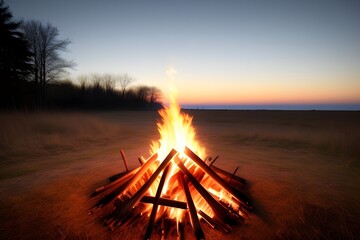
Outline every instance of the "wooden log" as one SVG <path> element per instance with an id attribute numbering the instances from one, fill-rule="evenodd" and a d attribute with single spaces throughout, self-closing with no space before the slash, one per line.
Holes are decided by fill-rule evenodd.
<path id="1" fill-rule="evenodd" d="M 140 165 L 142 165 L 146 162 L 145 161 L 142 157 L 138 157 L 138 159 L 140 163 Z"/>
<path id="2" fill-rule="evenodd" d="M 185 147 L 185 149 L 184 153 L 189 157 L 207 174 L 223 187 L 225 190 L 231 194 L 241 202 L 247 207 L 250 209 L 248 210 L 252 209 L 252 205 L 249 198 L 244 194 L 240 192 L 231 186 L 222 178 L 217 174 L 207 165 L 192 151 L 187 147 Z"/>
<path id="3" fill-rule="evenodd" d="M 212 166 L 211 169 L 213 169 L 217 174 L 225 176 L 228 178 L 231 178 L 232 176 L 232 179 L 237 181 L 243 184 L 246 184 L 246 179 L 240 177 L 235 175 L 233 177 L 232 174 L 226 171 L 215 166 Z"/>
<path id="4" fill-rule="evenodd" d="M 185 194 L 188 205 L 190 217 L 191 224 L 193 228 L 196 239 L 205 239 L 205 237 L 198 218 L 196 208 L 193 201 L 191 194 L 188 187 L 188 183 L 186 181 L 185 183 L 184 174 L 180 174 L 180 180 L 182 185 L 184 189 Z"/>
<path id="5" fill-rule="evenodd" d="M 137 209 L 136 207 L 133 211 L 135 211 L 135 209 L 136 209 L 136 212 L 133 214 L 132 215 L 128 220 L 124 221 L 124 225 L 123 226 L 125 227 L 130 226 L 128 227 L 132 227 L 133 223 L 134 223 L 141 218 L 142 214 L 142 212 L 144 209 L 142 206 L 141 208 Z"/>
<path id="6" fill-rule="evenodd" d="M 183 222 L 179 221 L 176 222 L 177 236 L 177 240 L 182 240 L 186 239 L 184 237 L 184 227 Z"/>
<path id="7" fill-rule="evenodd" d="M 138 168 L 139 169 L 128 184 L 126 185 L 125 190 L 134 185 L 141 179 L 148 170 L 152 164 L 156 161 L 158 156 L 157 153 L 155 153 L 149 158 L 145 164 Z"/>
<path id="8" fill-rule="evenodd" d="M 228 215 L 228 211 L 218 202 L 211 195 L 196 179 L 187 169 L 184 164 L 180 161 L 176 163 L 180 169 L 186 176 L 190 181 L 195 188 L 207 202 L 213 211 L 216 217 L 220 218 L 223 221 L 227 221 L 229 220 Z"/>
<path id="9" fill-rule="evenodd" d="M 91 195 L 92 197 L 97 195 L 102 192 L 114 186 L 117 186 L 122 184 L 126 184 L 128 180 L 130 180 L 140 168 L 139 166 L 138 168 L 134 169 L 127 173 L 122 177 L 108 184 L 96 189 L 94 193 Z"/>
<path id="10" fill-rule="evenodd" d="M 173 200 L 166 198 L 162 198 L 160 197 L 159 201 L 159 205 L 165 206 L 182 209 L 187 209 L 187 204 L 188 203 L 184 202 Z M 143 196 L 140 201 L 140 202 L 145 203 L 149 203 L 154 204 L 155 200 L 155 198 L 151 196 Z"/>
<path id="11" fill-rule="evenodd" d="M 237 167 L 234 171 L 230 178 L 229 183 L 231 182 L 231 181 L 234 177 L 239 168 L 239 166 L 237 166 Z"/>
<path id="12" fill-rule="evenodd" d="M 129 212 L 124 217 L 120 218 L 119 219 L 118 213 L 118 209 L 115 208 L 115 209 L 111 214 L 106 217 L 105 222 L 108 227 L 112 230 L 113 230 L 118 226 L 121 224 L 128 225 L 135 221 L 140 215 L 141 217 L 141 213 L 144 209 L 144 205 L 142 203 L 140 206 L 140 203 L 137 207 L 131 208 Z"/>
<path id="13" fill-rule="evenodd" d="M 207 161 L 211 162 L 212 158 L 211 156 L 207 156 L 204 160 L 205 164 Z"/>
<path id="14" fill-rule="evenodd" d="M 169 169 L 169 165 L 167 165 L 167 166 L 163 172 L 160 182 L 158 186 L 157 191 L 155 196 L 153 205 L 152 210 L 150 216 L 149 222 L 146 230 L 144 238 L 145 240 L 149 240 L 155 223 L 155 220 L 159 204 L 159 201 L 162 191 Z"/>
<path id="15" fill-rule="evenodd" d="M 124 185 L 118 185 L 120 186 L 103 197 L 99 200 L 98 201 L 92 208 L 89 212 L 89 214 L 93 214 L 98 208 L 101 208 L 109 203 L 119 194 L 123 191 L 124 187 Z"/>
<path id="16" fill-rule="evenodd" d="M 162 232 L 161 240 L 165 240 L 170 238 L 168 238 L 170 230 L 172 224 L 172 220 L 168 217 L 167 216 L 160 218 L 162 219 L 161 228 L 161 234 Z"/>
<path id="17" fill-rule="evenodd" d="M 198 213 L 207 224 L 208 222 L 208 224 L 211 228 L 215 228 L 216 227 L 215 224 L 214 220 L 209 216 L 201 210 L 199 210 Z"/>
<path id="18" fill-rule="evenodd" d="M 219 155 L 217 155 L 212 162 L 209 163 L 209 167 L 210 167 L 216 162 L 219 157 Z"/>
<path id="19" fill-rule="evenodd" d="M 126 171 L 123 171 L 114 175 L 110 176 L 108 179 L 112 182 L 118 179 L 128 173 L 128 171 L 124 170 Z"/>
<path id="20" fill-rule="evenodd" d="M 211 227 L 216 228 L 221 230 L 225 233 L 229 233 L 231 231 L 231 227 L 228 225 L 222 222 L 215 218 L 212 218 L 201 210 L 199 210 L 199 214 Z"/>
<path id="21" fill-rule="evenodd" d="M 120 147 L 120 151 L 125 167 L 128 172 L 129 170 L 127 164 L 126 158 L 124 153 L 122 149 Z"/>
<path id="22" fill-rule="evenodd" d="M 239 210 L 234 210 L 232 206 L 230 204 L 223 201 L 219 201 L 221 205 L 225 207 L 227 209 L 228 209 L 230 214 L 229 214 L 232 218 L 233 221 L 236 222 L 240 220 L 243 221 L 245 220 L 243 216 L 241 216 L 241 214 L 237 211 Z M 239 205 L 239 209 L 241 206 L 242 205 Z M 236 203 L 236 200 L 235 201 Z"/>
<path id="23" fill-rule="evenodd" d="M 114 204 L 118 209 L 119 210 L 117 214 L 118 214 L 119 219 L 120 219 L 126 216 L 129 211 L 136 205 L 145 194 L 149 188 L 155 180 L 161 171 L 165 170 L 164 169 L 177 152 L 176 150 L 172 149 L 165 159 L 163 161 L 155 171 L 139 190 L 130 198 L 125 200 L 125 202 L 121 201 L 122 195 L 120 195 L 114 200 Z M 148 160 L 143 167 L 145 167 L 149 161 Z M 147 171 L 148 167 L 146 167 Z"/>

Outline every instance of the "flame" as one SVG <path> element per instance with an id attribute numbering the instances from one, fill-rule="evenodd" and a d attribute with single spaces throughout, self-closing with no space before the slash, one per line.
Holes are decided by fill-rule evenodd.
<path id="1" fill-rule="evenodd" d="M 183 152 L 186 146 L 193 150 L 199 157 L 203 158 L 205 155 L 205 148 L 201 147 L 197 140 L 195 138 L 196 133 L 194 128 L 192 125 L 192 117 L 185 113 L 181 112 L 180 106 L 177 102 L 176 91 L 173 87 L 171 90 L 170 102 L 169 106 L 159 110 L 159 113 L 162 118 L 161 122 L 157 124 L 160 135 L 160 139 L 157 141 L 153 141 L 150 147 L 150 154 L 158 153 L 159 159 L 164 159 L 169 152 L 170 152 L 172 148 L 176 149 L 180 154 L 180 158 L 184 158 L 185 156 Z"/>
<path id="2" fill-rule="evenodd" d="M 196 133 L 194 128 L 192 125 L 192 117 L 187 114 L 182 112 L 180 106 L 177 101 L 177 93 L 175 87 L 170 87 L 170 101 L 169 106 L 165 106 L 163 109 L 159 110 L 159 115 L 161 116 L 161 120 L 157 125 L 160 136 L 160 139 L 151 143 L 150 148 L 150 155 L 158 153 L 158 160 L 162 161 L 171 150 L 173 148 L 177 150 L 178 154 L 177 158 L 182 160 L 187 167 L 197 166 L 184 154 L 184 151 L 186 146 L 193 150 L 202 160 L 206 155 L 205 148 L 200 146 L 200 144 L 196 139 Z M 162 193 L 168 196 L 175 186 L 179 185 L 178 180 L 171 179 L 171 176 L 175 176 L 179 170 L 174 162 L 172 160 L 170 167 L 169 176 L 165 182 Z M 170 218 L 177 219 L 177 221 L 182 221 L 183 210 L 173 208 L 169 208 L 168 214 Z M 182 189 L 172 192 L 170 198 L 179 201 L 186 201 L 185 195 Z M 200 195 L 193 189 L 192 194 L 197 197 L 194 201 L 198 206 L 206 206 L 199 208 L 205 211 L 208 207 L 205 201 L 202 200 Z M 157 187 L 157 183 L 154 183 L 150 191 L 155 192 Z M 170 73 L 175 74 L 175 70 Z"/>
<path id="3" fill-rule="evenodd" d="M 140 158 L 141 167 L 130 172 L 121 179 L 97 189 L 96 193 L 100 192 L 112 187 L 120 185 L 123 190 L 114 200 L 115 209 L 122 209 L 117 211 L 118 215 L 109 217 L 107 222 L 111 227 L 121 224 L 123 219 L 131 212 L 134 216 L 138 215 L 131 211 L 141 201 L 139 209 L 140 215 L 150 216 L 147 234 L 151 234 L 152 224 L 165 216 L 179 223 L 183 221 L 186 211 L 189 212 L 190 221 L 194 229 L 198 226 L 198 218 L 203 218 L 212 226 L 219 226 L 227 231 L 226 226 L 218 222 L 227 220 L 229 214 L 235 213 L 238 217 L 247 215 L 240 204 L 248 204 L 246 197 L 242 197 L 230 184 L 236 172 L 229 178 L 230 173 L 224 174 L 228 179 L 228 183 L 211 168 L 213 162 L 206 164 L 205 155 L 205 150 L 196 139 L 196 133 L 192 123 L 192 117 L 185 113 L 181 112 L 181 108 L 177 101 L 176 89 L 171 87 L 170 104 L 159 111 L 161 119 L 157 125 L 160 136 L 159 140 L 150 143 L 150 157 L 146 161 Z M 177 71 L 171 68 L 167 73 L 172 77 Z M 107 200 L 102 199 L 95 207 L 102 206 Z M 147 200 L 144 199 L 147 194 Z"/>
<path id="4" fill-rule="evenodd" d="M 152 141 L 150 145 L 150 155 L 158 153 L 158 163 L 164 160 L 168 153 L 174 148 L 178 153 L 170 163 L 170 168 L 162 190 L 162 196 L 175 200 L 186 202 L 187 200 L 177 174 L 180 170 L 177 166 L 176 161 L 182 161 L 191 174 L 197 178 L 202 186 L 209 191 L 214 198 L 218 200 L 222 200 L 235 207 L 236 203 L 232 200 L 230 195 L 222 190 L 220 186 L 207 175 L 184 153 L 185 147 L 189 148 L 194 152 L 203 160 L 206 155 L 205 150 L 196 139 L 196 133 L 192 123 L 192 117 L 187 114 L 182 112 L 180 106 L 177 101 L 177 93 L 175 88 L 170 88 L 170 104 L 159 111 L 161 117 L 161 121 L 157 125 L 160 135 L 160 139 L 156 141 Z M 213 217 L 214 213 L 207 202 L 193 186 L 189 184 L 189 188 L 192 198 L 197 210 L 201 210 L 209 216 Z M 184 210 L 175 208 L 169 208 L 162 208 L 163 212 L 167 212 L 167 216 L 181 223 L 184 214 Z M 162 173 L 149 189 L 150 195 L 154 196 L 158 186 Z M 170 71 L 172 75 L 176 73 L 175 69 L 174 71 Z"/>

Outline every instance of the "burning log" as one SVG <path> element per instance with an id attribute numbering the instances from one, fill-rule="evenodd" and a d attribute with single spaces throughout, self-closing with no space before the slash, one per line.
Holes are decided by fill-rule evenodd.
<path id="1" fill-rule="evenodd" d="M 232 187 L 222 178 L 218 175 L 207 165 L 193 152 L 187 147 L 185 147 L 185 149 L 184 153 L 189 157 L 207 174 L 212 178 L 225 189 L 225 190 L 231 194 L 241 202 L 242 202 L 245 207 L 246 207 L 250 210 L 252 209 L 252 205 L 248 197 L 244 194 Z"/>
<path id="2" fill-rule="evenodd" d="M 127 181 L 128 180 L 135 175 L 135 174 L 139 169 L 140 168 L 136 168 L 131 171 L 126 173 L 123 177 L 119 178 L 108 184 L 96 189 L 94 193 L 90 196 L 95 196 L 104 191 L 116 185 L 120 185 Z"/>
<path id="3" fill-rule="evenodd" d="M 112 176 L 111 176 L 107 179 L 110 179 L 108 180 L 112 182 L 118 179 L 128 173 L 128 171 L 126 170 L 124 171 L 123 171 Z"/>
<path id="4" fill-rule="evenodd" d="M 138 159 L 140 163 L 140 165 L 142 165 L 146 162 L 145 161 L 142 157 L 138 157 Z"/>
<path id="5" fill-rule="evenodd" d="M 213 228 L 215 228 L 215 227 L 221 230 L 226 233 L 229 233 L 231 230 L 230 226 L 226 224 L 223 224 L 222 222 L 212 218 L 205 213 L 201 210 L 198 211 L 198 212 L 201 217 Z"/>
<path id="6" fill-rule="evenodd" d="M 177 164 L 180 169 L 187 177 L 198 192 L 199 192 L 209 205 L 213 211 L 216 217 L 217 217 L 224 221 L 228 221 L 229 219 L 227 215 L 227 210 L 214 199 L 210 194 L 196 179 L 187 169 L 181 161 L 180 160 Z M 188 198 L 187 201 L 189 201 Z"/>
<path id="7" fill-rule="evenodd" d="M 157 189 L 157 191 L 155 196 L 153 205 L 152 210 L 150 215 L 150 219 L 146 231 L 144 239 L 147 240 L 149 240 L 151 235 L 152 230 L 155 222 L 155 218 L 156 216 L 159 203 L 159 201 L 162 191 L 169 168 L 169 165 L 167 165 L 164 171 Z"/>
<path id="8" fill-rule="evenodd" d="M 136 173 L 131 180 L 132 181 L 128 183 L 126 187 L 135 185 L 138 180 L 143 177 L 143 175 L 147 172 L 149 168 L 157 159 L 157 154 L 153 154 L 148 160 L 142 167 L 138 168 L 140 170 L 136 172 Z"/>
<path id="9" fill-rule="evenodd" d="M 196 239 L 205 239 L 205 237 L 198 218 L 196 209 L 187 184 L 188 184 L 185 180 L 183 174 L 180 174 L 180 178 L 182 186 L 183 186 L 187 201 L 190 215 L 190 218 L 191 224 L 194 230 L 194 233 L 196 237 Z M 182 163 L 181 161 L 178 163 Z"/>
<path id="10" fill-rule="evenodd" d="M 152 184 L 155 180 L 159 174 L 167 165 L 177 152 L 176 150 L 172 149 L 168 155 L 160 165 L 149 179 L 132 197 L 128 196 L 126 193 L 124 197 L 123 193 L 114 200 L 114 204 L 118 211 L 117 212 L 117 217 L 121 222 L 121 219 L 125 217 L 130 211 L 140 200 L 144 195 L 148 189 Z M 125 202 L 121 201 L 122 197 L 126 198 Z M 147 165 L 150 161 L 146 162 L 143 168 Z M 137 173 L 136 176 L 139 172 L 143 172 L 141 168 Z M 133 180 L 133 178 L 131 182 L 129 185 L 130 187 Z"/>
<path id="11" fill-rule="evenodd" d="M 124 185 L 119 184 L 121 185 L 116 189 L 110 193 L 106 195 L 97 202 L 89 212 L 89 214 L 93 214 L 97 209 L 102 207 L 106 205 L 111 202 L 114 198 L 124 190 Z"/>
<path id="12" fill-rule="evenodd" d="M 182 209 L 187 209 L 187 203 L 185 202 L 178 201 L 160 197 L 159 200 L 159 205 L 165 206 Z M 150 196 L 143 196 L 140 201 L 141 202 L 145 203 L 149 203 L 154 204 L 155 200 L 155 198 Z"/>
<path id="13" fill-rule="evenodd" d="M 198 213 L 205 222 L 209 224 L 208 225 L 212 228 L 215 228 L 215 224 L 212 218 L 205 213 L 201 210 L 199 210 Z"/>

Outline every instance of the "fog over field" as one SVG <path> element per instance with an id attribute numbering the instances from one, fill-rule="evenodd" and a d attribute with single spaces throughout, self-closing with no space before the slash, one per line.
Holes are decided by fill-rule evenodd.
<path id="1" fill-rule="evenodd" d="M 213 157 L 220 155 L 215 165 L 231 172 L 239 165 L 238 175 L 248 180 L 251 197 L 254 201 L 254 213 L 246 223 L 235 226 L 230 234 L 225 235 L 203 224 L 206 239 L 359 239 L 360 209 L 360 112 L 301 111 L 211 111 L 187 110 L 194 117 L 193 121 L 199 142 L 206 148 L 206 154 Z M 152 111 L 125 112 L 66 112 L 0 113 L 0 239 L 139 239 L 144 228 L 141 222 L 130 227 L 108 231 L 96 215 L 88 215 L 88 211 L 94 202 L 89 196 L 94 189 L 105 184 L 107 177 L 125 170 L 119 151 L 120 146 L 124 150 L 130 169 L 139 166 L 137 158 L 141 156 L 148 157 L 150 140 L 157 140 L 159 136 L 156 125 L 160 115 Z M 189 223 L 186 232 L 187 239 L 194 239 Z"/>

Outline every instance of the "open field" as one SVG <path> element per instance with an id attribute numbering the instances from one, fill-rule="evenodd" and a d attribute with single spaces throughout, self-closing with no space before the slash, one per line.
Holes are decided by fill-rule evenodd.
<path id="1" fill-rule="evenodd" d="M 215 165 L 229 171 L 240 165 L 237 175 L 244 177 L 250 182 L 250 191 L 255 207 L 255 213 L 245 224 L 235 228 L 231 234 L 223 235 L 203 224 L 206 239 L 360 239 L 360 142 L 360 112 L 280 111 L 197 111 L 188 111 L 193 117 L 198 139 L 204 146 L 210 156 L 221 155 Z M 0 113 L 0 239 L 139 239 L 144 228 L 140 223 L 131 228 L 108 231 L 95 216 L 90 216 L 86 213 L 93 203 L 89 196 L 95 188 L 106 183 L 106 178 L 124 169 L 119 152 L 120 145 L 124 150 L 131 168 L 138 166 L 137 156 L 148 157 L 150 141 L 158 138 L 156 122 L 159 117 L 156 112 L 98 112 L 76 113 Z M 187 238 L 194 239 L 188 226 Z"/>

